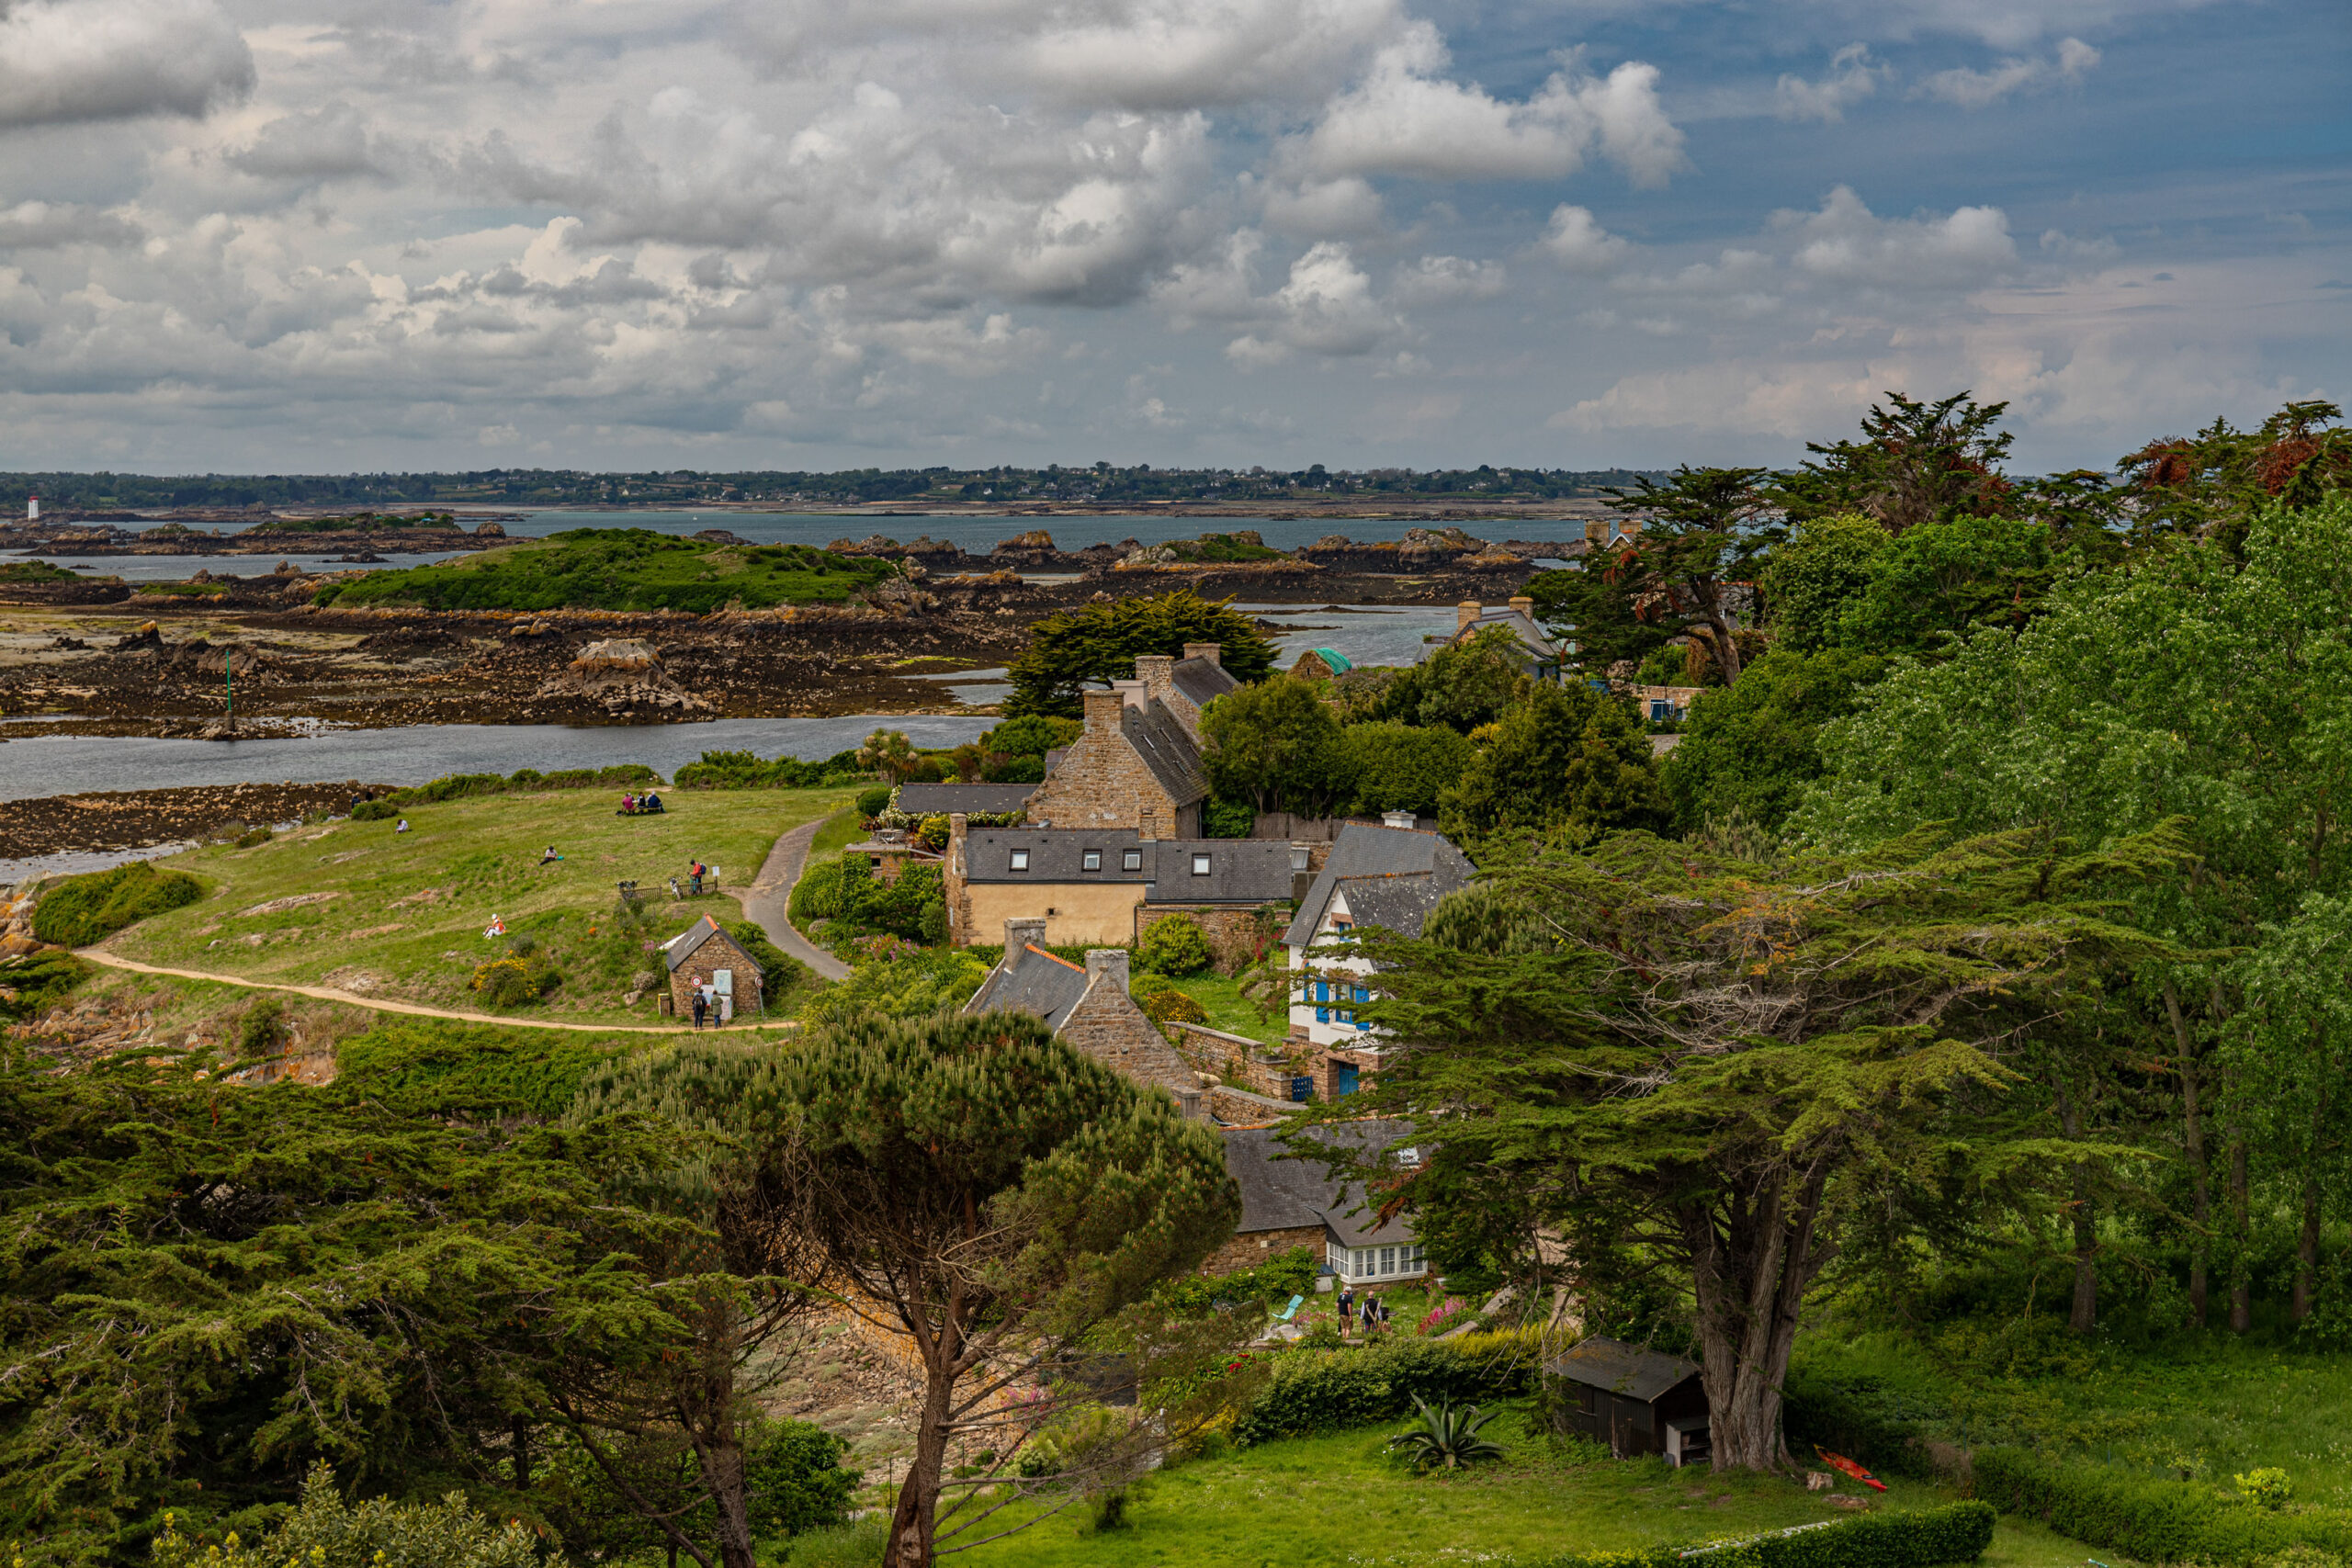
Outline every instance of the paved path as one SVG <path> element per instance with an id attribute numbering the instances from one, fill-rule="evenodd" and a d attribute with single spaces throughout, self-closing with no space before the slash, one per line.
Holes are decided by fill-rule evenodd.
<path id="1" fill-rule="evenodd" d="M 739 897 L 745 919 L 761 926 L 778 948 L 803 963 L 823 978 L 838 981 L 850 977 L 850 967 L 808 942 L 789 921 L 788 908 L 790 893 L 799 878 L 810 846 L 825 818 L 789 830 L 779 838 L 752 886 Z"/>
<path id="2" fill-rule="evenodd" d="M 237 976 L 152 965 L 133 961 L 94 947 L 75 950 L 76 955 L 112 968 L 145 974 L 212 982 L 288 993 L 377 1010 L 495 1025 L 561 1030 L 598 1033 L 639 1032 L 664 1034 L 693 1032 L 691 1023 L 654 1026 L 570 1022 L 445 1010 L 358 994 L 335 988 L 257 980 Z M 739 1022 L 729 1029 L 758 1028 L 751 1022 Z"/>

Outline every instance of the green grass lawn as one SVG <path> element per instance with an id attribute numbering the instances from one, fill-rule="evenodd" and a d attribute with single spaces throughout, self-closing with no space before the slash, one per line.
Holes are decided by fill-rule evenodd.
<path id="1" fill-rule="evenodd" d="M 568 530 L 428 566 L 368 573 L 322 592 L 336 605 L 413 604 L 440 609 L 538 610 L 586 607 L 644 611 L 669 608 L 702 615 L 737 602 L 747 608 L 845 600 L 895 572 L 890 564 L 799 546 L 732 546 L 630 528 Z"/>
<path id="2" fill-rule="evenodd" d="M 707 911 L 726 921 L 741 918 L 735 894 L 750 883 L 781 832 L 841 807 L 850 790 L 672 793 L 667 816 L 617 818 L 611 792 L 582 790 L 473 797 L 409 807 L 410 834 L 396 834 L 393 820 L 303 826 L 251 850 L 212 845 L 163 863 L 198 874 L 210 889 L 205 900 L 134 926 L 109 944 L 115 952 L 142 962 L 285 982 L 323 985 L 431 1006 L 589 1023 L 656 1021 L 650 997 L 630 1012 L 619 1005 L 633 975 L 662 967 L 645 942 L 668 939 Z M 529 934 L 564 976 L 564 984 L 537 1005 L 493 1009 L 469 989 L 474 968 L 508 951 L 509 942 L 483 937 L 492 915 L 503 917 L 509 936 Z M 696 858 L 720 868 L 724 895 L 673 902 L 665 884 Z M 635 931 L 614 919 L 617 881 L 639 881 L 651 923 Z M 566 857 L 555 864 L 537 863 L 550 842 Z"/>
<path id="3" fill-rule="evenodd" d="M 1126 1529 L 1096 1534 L 1088 1529 L 1083 1503 L 1014 1536 L 958 1555 L 974 1564 L 1040 1568 L 1114 1568 L 1162 1563 L 1192 1568 L 1316 1568 L 1319 1565 L 1530 1562 L 1564 1553 L 1731 1537 L 1837 1517 L 1838 1510 L 1788 1477 L 1674 1471 L 1658 1461 L 1575 1461 L 1530 1433 L 1531 1413 L 1516 1404 L 1487 1428 L 1508 1450 L 1505 1460 L 1462 1474 L 1415 1477 L 1385 1451 L 1385 1438 L 1404 1422 L 1333 1436 L 1277 1443 L 1184 1464 L 1149 1478 L 1136 1490 Z M 1984 1562 L 1999 1568 L 2080 1568 L 2085 1551 L 2078 1543 L 2004 1520 Z M 1896 1482 L 1879 1506 L 1899 1509 L 1935 1506 L 1951 1495 L 1924 1483 Z"/>
<path id="4" fill-rule="evenodd" d="M 811 864 L 835 854 L 851 843 L 862 841 L 865 837 L 863 819 L 854 807 L 846 807 L 827 818 L 819 829 L 812 841 L 806 864 Z"/>
<path id="5" fill-rule="evenodd" d="M 1197 1003 L 1207 1012 L 1207 1026 L 1274 1044 L 1284 1041 L 1288 1032 L 1287 1010 L 1279 1010 L 1271 1018 L 1261 1016 L 1253 1003 L 1242 997 L 1239 980 L 1211 972 L 1170 982 Z"/>
<path id="6" fill-rule="evenodd" d="M 1798 1342 L 1797 1369 L 1845 1378 L 1865 1376 L 1945 1414 L 1934 1434 L 1968 1443 L 2025 1443 L 2069 1462 L 2111 1464 L 2143 1474 L 2197 1479 L 2227 1489 L 2233 1475 L 2263 1466 L 2287 1470 L 2297 1503 L 2352 1507 L 2352 1357 L 2238 1340 L 2221 1329 L 2179 1332 L 2154 1345 L 2078 1340 L 2053 1321 L 2039 1335 L 2015 1337 L 2005 1349 L 1993 1335 L 1971 1324 L 1947 1331 L 1946 1351 L 1965 1359 L 1941 1367 L 1916 1341 L 1883 1332 L 1843 1337 L 1816 1331 Z"/>

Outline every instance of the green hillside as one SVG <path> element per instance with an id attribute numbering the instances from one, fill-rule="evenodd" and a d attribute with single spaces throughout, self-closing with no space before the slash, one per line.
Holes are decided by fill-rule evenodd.
<path id="1" fill-rule="evenodd" d="M 739 600 L 746 609 L 848 599 L 897 570 L 888 563 L 840 556 L 808 547 L 730 545 L 636 529 L 582 528 L 424 567 L 372 573 L 321 591 L 315 602 L 345 607 L 401 604 L 439 609 L 502 609 L 529 611 L 578 608 L 648 611 L 669 608 L 702 615 Z"/>

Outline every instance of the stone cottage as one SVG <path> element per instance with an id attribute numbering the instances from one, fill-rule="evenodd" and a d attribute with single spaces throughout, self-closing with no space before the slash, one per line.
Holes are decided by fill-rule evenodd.
<path id="1" fill-rule="evenodd" d="M 700 987 L 709 986 L 718 997 L 730 998 L 735 1014 L 758 1013 L 763 998 L 763 975 L 762 968 L 734 939 L 729 935 L 707 915 L 662 946 L 669 975 L 668 1005 L 678 1017 L 692 1017 L 694 995 Z"/>
<path id="2" fill-rule="evenodd" d="M 1428 1272 L 1428 1261 L 1407 1214 L 1401 1212 L 1383 1223 L 1356 1183 L 1338 1180 L 1316 1159 L 1283 1157 L 1292 1150 L 1280 1125 L 1228 1126 L 1224 1132 L 1227 1168 L 1240 1190 L 1244 1208 L 1234 1236 L 1205 1261 L 1202 1272 L 1217 1275 L 1265 1262 L 1273 1255 L 1300 1246 L 1310 1247 L 1344 1284 L 1361 1290 L 1419 1280 Z M 1396 1165 L 1408 1168 L 1420 1163 L 1419 1150 L 1400 1145 L 1410 1131 L 1402 1122 L 1367 1120 L 1313 1129 L 1305 1135 L 1317 1141 L 1390 1154 Z"/>
<path id="3" fill-rule="evenodd" d="M 1030 824 L 1064 829 L 1132 829 L 1144 840 L 1199 838 L 1201 807 L 1209 793 L 1199 746 L 1201 711 L 1209 702 L 1239 685 L 1222 667 L 1218 644 L 1186 645 L 1184 658 L 1139 657 L 1135 678 L 1083 695 L 1083 731 L 1059 756 L 1025 804 Z"/>
<path id="4" fill-rule="evenodd" d="M 1092 950 L 1082 968 L 1045 950 L 1045 922 L 1040 919 L 1007 919 L 1004 954 L 963 1010 L 968 1014 L 998 1010 L 1025 1011 L 1045 1021 L 1058 1039 L 1136 1081 L 1167 1090 L 1177 1100 L 1188 1119 L 1202 1119 L 1204 1097 L 1198 1077 L 1130 996 L 1129 953 L 1123 950 Z"/>

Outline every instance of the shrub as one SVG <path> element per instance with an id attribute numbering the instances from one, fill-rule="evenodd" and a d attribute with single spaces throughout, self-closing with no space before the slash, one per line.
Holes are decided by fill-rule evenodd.
<path id="1" fill-rule="evenodd" d="M 1032 715 L 1005 720 L 980 737 L 979 744 L 986 752 L 1014 758 L 1042 758 L 1046 751 L 1070 745 L 1083 730 L 1081 721 L 1042 715 Z"/>
<path id="2" fill-rule="evenodd" d="M 827 1025 L 868 1012 L 895 1017 L 913 1017 L 964 1004 L 986 977 L 987 966 L 963 950 L 944 948 L 910 949 L 904 955 L 859 964 L 849 978 L 818 993 L 801 1010 L 804 1021 Z"/>
<path id="3" fill-rule="evenodd" d="M 893 791 L 890 785 L 879 784 L 862 790 L 855 798 L 856 808 L 862 817 L 869 818 L 876 817 L 890 807 Z"/>
<path id="4" fill-rule="evenodd" d="M 470 987 L 491 1004 L 502 1007 L 526 1005 L 537 1001 L 560 984 L 560 978 L 542 953 L 514 953 L 476 968 Z"/>
<path id="5" fill-rule="evenodd" d="M 338 1043 L 335 1055 L 339 1083 L 359 1087 L 400 1113 L 521 1113 L 541 1117 L 560 1116 L 590 1076 L 626 1050 L 579 1032 L 517 1028 L 380 1014 L 375 1028 Z"/>
<path id="6" fill-rule="evenodd" d="M 789 917 L 795 923 L 805 926 L 820 920 L 834 919 L 842 913 L 842 866 L 838 860 L 829 860 L 807 866 L 794 887 L 789 901 Z"/>
<path id="7" fill-rule="evenodd" d="M 1909 1512 L 1873 1513 L 1743 1539 L 1699 1545 L 1662 1544 L 1627 1551 L 1565 1555 L 1544 1561 L 1538 1568 L 1928 1568 L 1976 1560 L 1991 1543 L 1996 1511 L 1979 1502 L 1963 1502 Z"/>
<path id="8" fill-rule="evenodd" d="M 1195 1000 L 1159 975 L 1148 973 L 1136 979 L 1131 993 L 1140 1009 L 1156 1022 L 1162 1024 L 1173 1021 L 1205 1023 L 1208 1016 L 1204 1009 Z"/>
<path id="9" fill-rule="evenodd" d="M 1044 779 L 1046 771 L 1043 758 L 1039 756 L 1022 756 L 1001 760 L 992 760 L 983 765 L 982 781 L 994 784 L 1039 783 Z"/>
<path id="10" fill-rule="evenodd" d="M 1401 1337 L 1362 1351 L 1294 1351 L 1280 1358 L 1271 1380 L 1235 1421 L 1234 1439 L 1242 1446 L 1370 1425 L 1405 1413 L 1414 1399 L 1470 1401 L 1518 1394 L 1532 1382 L 1536 1359 L 1516 1335 L 1464 1336 L 1464 1339 L 1491 1342 L 1476 1345 Z"/>
<path id="11" fill-rule="evenodd" d="M 310 1568 L 543 1568 L 537 1537 L 516 1520 L 496 1526 L 455 1492 L 438 1505 L 395 1504 L 388 1498 L 346 1504 L 334 1488 L 332 1470 L 322 1462 L 310 1472 L 300 1506 L 249 1547 L 233 1533 L 215 1547 L 179 1533 L 170 1514 L 152 1545 L 153 1568 L 277 1568 L 293 1562 Z M 561 1568 L 561 1557 L 545 1558 L 545 1568 Z"/>
<path id="12" fill-rule="evenodd" d="M 914 840 L 923 848 L 935 852 L 944 851 L 950 840 L 952 827 L 947 816 L 935 814 L 922 818 L 912 835 Z"/>
<path id="13" fill-rule="evenodd" d="M 1303 1245 L 1274 1255 L 1260 1265 L 1217 1276 L 1191 1275 L 1165 1281 L 1153 1293 L 1153 1301 L 1171 1310 L 1200 1312 L 1222 1303 L 1259 1301 L 1272 1305 L 1308 1292 L 1321 1260 L 1315 1250 Z"/>
<path id="14" fill-rule="evenodd" d="M 1214 956 L 1206 939 L 1193 922 L 1179 915 L 1169 915 L 1151 924 L 1135 953 L 1138 967 L 1164 976 L 1182 977 L 1199 974 L 1210 966 Z"/>
<path id="15" fill-rule="evenodd" d="M 1930 1432 L 1945 1429 L 1950 1414 L 1946 1405 L 1924 1396 L 1887 1387 L 1870 1375 L 1838 1378 L 1798 1370 L 1786 1379 L 1783 1420 L 1791 1447 L 1801 1451 L 1813 1443 L 1856 1458 L 1875 1471 L 1925 1480 L 1935 1473 L 1924 1443 Z"/>
<path id="16" fill-rule="evenodd" d="M 62 951 L 45 950 L 0 961 L 0 1018 L 29 1020 L 96 972 L 91 964 Z"/>
<path id="17" fill-rule="evenodd" d="M 2206 1486 L 2089 1466 L 2061 1467 L 2021 1449 L 1979 1450 L 1973 1458 L 1973 1488 L 1976 1495 L 2004 1511 L 2033 1517 L 2076 1540 L 2149 1561 L 2202 1560 L 2217 1563 L 2252 1563 L 2301 1546 L 2352 1556 L 2352 1511 L 2326 1508 L 2283 1514 L 2233 1501 Z"/>
<path id="18" fill-rule="evenodd" d="M 267 826 L 251 828 L 233 840 L 233 847 L 241 849 L 254 848 L 272 840 L 274 834 Z"/>
<path id="19" fill-rule="evenodd" d="M 839 758 L 808 762 L 785 755 L 767 761 L 748 750 L 705 751 L 697 761 L 682 766 L 675 774 L 674 788 L 692 789 L 809 788 L 863 780 L 864 773 L 839 765 Z"/>
<path id="20" fill-rule="evenodd" d="M 141 919 L 194 903 L 204 896 L 203 886 L 194 876 L 177 871 L 160 871 L 148 862 L 134 862 L 116 868 L 69 878 L 42 894 L 34 912 L 33 931 L 41 941 L 66 947 L 85 946 L 102 940 Z"/>
<path id="21" fill-rule="evenodd" d="M 920 918 L 920 940 L 926 945 L 938 946 L 946 942 L 950 934 L 948 911 L 944 899 L 934 899 L 922 904 Z"/>
<path id="22" fill-rule="evenodd" d="M 1222 839 L 1248 839 L 1254 829 L 1256 812 L 1249 801 L 1213 796 L 1204 811 L 1202 829 L 1204 837 Z"/>
<path id="23" fill-rule="evenodd" d="M 389 800 L 370 800 L 360 802 L 350 811 L 350 818 L 355 821 L 371 821 L 392 819 L 400 815 L 399 808 Z"/>

